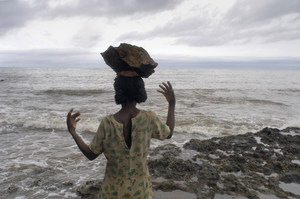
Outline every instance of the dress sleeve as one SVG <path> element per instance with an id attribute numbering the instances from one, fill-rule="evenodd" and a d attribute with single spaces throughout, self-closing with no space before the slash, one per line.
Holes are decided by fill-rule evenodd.
<path id="1" fill-rule="evenodd" d="M 168 126 L 154 113 L 156 112 L 152 112 L 152 119 L 151 123 L 153 124 L 152 131 L 152 138 L 156 138 L 157 139 L 162 140 L 166 139 L 169 135 L 170 134 L 170 130 Z"/>
<path id="2" fill-rule="evenodd" d="M 98 155 L 99 155 L 104 152 L 104 146 L 103 141 L 105 138 L 105 132 L 104 128 L 105 129 L 103 120 L 102 120 L 94 137 L 92 141 L 89 146 L 90 150 L 94 153 Z"/>

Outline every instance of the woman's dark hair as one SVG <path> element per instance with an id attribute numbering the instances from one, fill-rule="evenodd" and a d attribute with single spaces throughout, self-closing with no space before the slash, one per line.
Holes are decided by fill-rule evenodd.
<path id="1" fill-rule="evenodd" d="M 147 98 L 147 95 L 144 82 L 142 78 L 138 76 L 132 77 L 128 77 L 120 76 L 115 79 L 114 85 L 115 93 L 115 100 L 116 104 L 122 104 L 132 100 L 138 103 L 145 102 Z"/>

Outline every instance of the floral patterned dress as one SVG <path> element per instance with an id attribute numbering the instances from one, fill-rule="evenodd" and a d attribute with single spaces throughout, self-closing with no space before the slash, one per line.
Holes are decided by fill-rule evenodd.
<path id="1" fill-rule="evenodd" d="M 151 138 L 154 138 L 162 140 L 166 139 L 170 133 L 169 127 L 152 111 L 140 111 L 136 117 L 132 118 L 132 144 L 129 150 L 123 135 L 123 125 L 115 120 L 114 115 L 108 115 L 102 120 L 95 136 L 89 146 L 92 152 L 99 155 L 103 152 L 107 159 L 107 163 L 105 175 L 100 191 L 100 198 L 120 198 L 143 199 L 153 199 L 152 185 L 147 164 L 147 157 L 150 145 Z"/>

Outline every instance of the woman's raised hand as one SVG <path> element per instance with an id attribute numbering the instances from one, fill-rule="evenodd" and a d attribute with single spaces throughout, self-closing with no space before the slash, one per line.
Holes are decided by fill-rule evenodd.
<path id="1" fill-rule="evenodd" d="M 75 130 L 76 128 L 76 124 L 80 119 L 81 118 L 76 119 L 79 115 L 80 117 L 80 112 L 78 112 L 72 115 L 73 109 L 72 109 L 68 112 L 67 119 L 67 124 L 69 131 L 71 130 Z"/>
<path id="2" fill-rule="evenodd" d="M 167 80 L 167 84 L 163 82 L 161 86 L 160 84 L 159 87 L 163 90 L 156 90 L 161 93 L 165 96 L 166 99 L 170 104 L 173 103 L 175 104 L 176 100 L 175 101 L 175 96 L 174 91 L 170 82 L 168 81 Z"/>

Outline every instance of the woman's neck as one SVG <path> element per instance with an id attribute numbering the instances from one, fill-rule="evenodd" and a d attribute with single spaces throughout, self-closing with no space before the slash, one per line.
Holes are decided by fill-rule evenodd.
<path id="1" fill-rule="evenodd" d="M 115 119 L 119 122 L 125 124 L 131 120 L 131 118 L 135 117 L 140 111 L 140 110 L 136 108 L 136 102 L 134 101 L 130 101 L 123 104 L 122 103 L 122 108 L 115 114 L 114 115 Z"/>
<path id="2" fill-rule="evenodd" d="M 129 111 L 133 111 L 137 110 L 136 106 L 136 102 L 134 101 L 127 101 L 127 102 L 121 105 L 122 106 L 121 110 Z"/>

